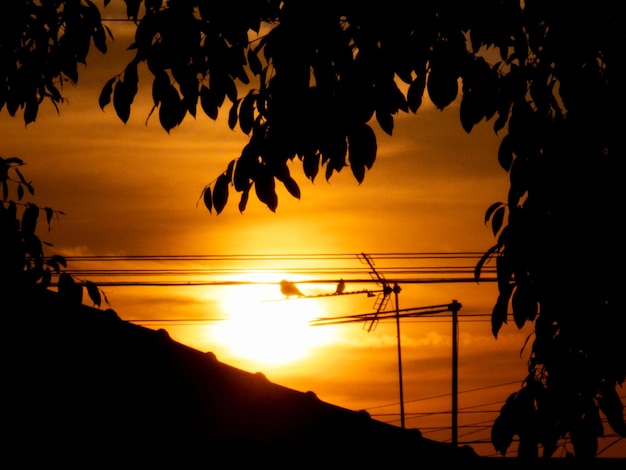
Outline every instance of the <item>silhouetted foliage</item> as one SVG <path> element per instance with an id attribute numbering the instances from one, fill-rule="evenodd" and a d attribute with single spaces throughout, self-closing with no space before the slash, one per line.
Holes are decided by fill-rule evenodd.
<path id="1" fill-rule="evenodd" d="M 63 102 L 62 90 L 66 82 L 74 84 L 78 82 L 78 64 L 84 65 L 92 42 L 104 54 L 107 50 L 106 42 L 107 28 L 102 23 L 99 9 L 90 1 L 75 0 L 71 1 L 45 0 L 35 1 L 23 0 L 13 2 L 0 17 L 0 110 L 5 108 L 11 116 L 15 116 L 19 110 L 23 110 L 23 117 L 27 124 L 36 120 L 40 104 L 47 99 L 56 107 Z"/>
<path id="2" fill-rule="evenodd" d="M 41 208 L 35 204 L 24 200 L 26 193 L 34 196 L 34 189 L 31 182 L 27 181 L 20 169 L 24 162 L 16 157 L 5 158 L 0 157 L 0 187 L 2 191 L 0 206 L 0 304 L 6 306 L 24 301 L 24 296 L 32 295 L 36 289 L 46 289 L 52 285 L 53 276 L 58 276 L 58 290 L 60 297 L 70 305 L 82 304 L 84 286 L 94 305 L 100 307 L 104 293 L 91 281 L 78 281 L 63 269 L 67 267 L 66 259 L 61 255 L 44 256 L 44 245 L 51 245 L 46 242 L 42 242 L 36 232 L 40 215 L 44 214 L 49 231 L 52 218 L 64 214 L 49 207 Z M 15 186 L 16 199 L 11 199 L 11 185 Z"/>
<path id="3" fill-rule="evenodd" d="M 577 458 L 593 457 L 603 429 L 598 413 L 601 409 L 615 432 L 626 437 L 622 404 L 617 393 L 626 376 L 626 318 L 617 303 L 623 280 L 619 217 L 623 203 L 616 157 L 609 154 L 609 122 L 608 49 L 624 38 L 612 22 L 612 1 L 600 0 L 593 3 L 490 0 L 479 2 L 427 0 L 410 4 L 396 0 L 382 2 L 243 0 L 212 2 L 193 0 L 125 0 L 128 17 L 136 21 L 135 58 L 104 85 L 99 101 L 101 109 L 112 103 L 117 115 L 126 123 L 138 86 L 138 66 L 146 66 L 152 77 L 152 95 L 161 126 L 168 132 L 200 109 L 214 121 L 226 106 L 229 127 L 238 127 L 251 138 L 240 154 L 201 194 L 208 210 L 221 213 L 233 193 L 240 193 L 239 209 L 244 212 L 251 189 L 272 212 L 277 209 L 276 180 L 297 198 L 300 190 L 290 174 L 288 162 L 298 159 L 311 182 L 323 168 L 326 179 L 348 166 L 359 183 L 375 162 L 377 150 L 373 124 L 392 136 L 396 114 L 418 112 L 425 93 L 440 110 L 460 99 L 459 120 L 465 132 L 486 119 L 502 137 L 497 160 L 511 177 L 507 200 L 490 206 L 485 217 L 497 240 L 476 267 L 476 281 L 485 263 L 496 262 L 499 294 L 492 313 L 492 331 L 496 337 L 511 314 L 517 328 L 535 322 L 528 376 L 519 392 L 510 397 L 493 426 L 493 446 L 504 455 L 516 434 L 520 437 L 520 457 L 552 456 L 559 437 L 569 437 Z M 74 64 L 83 61 L 89 36 L 103 52 L 103 30 L 90 2 L 42 2 L 42 7 L 23 1 L 32 12 L 16 14 L 17 24 L 32 25 L 22 37 L 9 27 L 0 40 L 2 70 L 0 110 L 5 104 L 12 116 L 24 104 L 27 124 L 36 117 L 36 104 L 47 96 L 55 103 L 61 101 L 50 78 L 77 80 Z M 75 49 L 69 66 L 52 54 L 42 58 L 30 39 L 44 37 L 44 50 L 61 48 L 56 25 L 52 40 L 36 29 L 55 20 L 91 26 L 76 39 L 64 40 L 62 50 Z M 69 18 L 60 4 L 71 5 L 84 13 Z M 12 86 L 16 76 L 29 86 L 30 95 Z M 41 64 L 43 72 L 32 73 L 33 64 Z"/>

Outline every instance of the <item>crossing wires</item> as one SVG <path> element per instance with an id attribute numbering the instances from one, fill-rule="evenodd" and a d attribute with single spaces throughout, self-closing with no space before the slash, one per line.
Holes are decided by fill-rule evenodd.
<path id="1" fill-rule="evenodd" d="M 309 284 L 344 281 L 361 284 L 380 281 L 372 278 L 370 267 L 358 261 L 359 253 L 313 253 L 308 254 L 231 254 L 215 255 L 209 254 L 187 255 L 109 255 L 67 256 L 67 272 L 76 278 L 95 282 L 100 286 L 182 286 L 227 285 L 266 283 L 275 276 L 297 276 L 299 284 Z M 475 282 L 474 274 L 477 263 L 484 253 L 467 251 L 463 252 L 426 252 L 372 253 L 368 255 L 377 261 L 377 272 L 391 283 L 422 283 Z M 481 282 L 495 282 L 495 269 L 487 264 L 482 269 Z"/>

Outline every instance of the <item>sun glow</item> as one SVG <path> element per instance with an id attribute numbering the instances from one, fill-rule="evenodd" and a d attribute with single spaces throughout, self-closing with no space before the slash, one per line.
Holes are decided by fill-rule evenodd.
<path id="1" fill-rule="evenodd" d="M 228 319 L 213 327 L 213 333 L 216 341 L 227 347 L 231 353 L 241 358 L 268 365 L 284 364 L 303 359 L 311 355 L 314 349 L 332 341 L 331 329 L 309 326 L 310 321 L 323 315 L 322 305 L 314 298 L 287 298 L 282 295 L 277 286 L 269 285 L 250 285 L 238 287 L 239 295 L 231 295 L 221 301 L 221 307 Z"/>

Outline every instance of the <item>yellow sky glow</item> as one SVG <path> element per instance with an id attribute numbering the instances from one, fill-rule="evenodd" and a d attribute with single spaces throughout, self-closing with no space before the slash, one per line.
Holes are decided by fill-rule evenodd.
<path id="1" fill-rule="evenodd" d="M 289 254 L 354 253 L 354 259 L 340 262 L 336 267 L 362 267 L 355 254 L 484 251 L 495 241 L 482 219 L 489 204 L 506 198 L 508 176 L 497 164 L 498 137 L 487 122 L 469 135 L 460 128 L 457 106 L 441 112 L 426 104 L 416 115 L 397 117 L 393 137 L 387 136 L 372 122 L 379 139 L 378 159 L 359 186 L 347 168 L 327 182 L 322 171 L 314 184 L 306 179 L 297 163 L 292 173 L 301 186 L 302 198 L 297 201 L 280 188 L 276 214 L 260 204 L 252 195 L 246 213 L 239 214 L 236 194 L 221 215 L 209 214 L 199 200 L 201 190 L 236 158 L 247 138 L 240 130 L 230 131 L 225 122 L 226 109 L 216 123 L 198 114 L 167 134 L 154 116 L 145 124 L 151 106 L 149 89 L 144 81 L 127 125 L 121 123 L 110 106 L 103 113 L 96 102 L 103 83 L 124 67 L 123 24 L 110 24 L 117 38 L 110 57 L 92 56 L 77 86 L 64 89 L 68 100 L 59 113 L 44 107 L 37 121 L 26 128 L 20 118 L 0 113 L 1 157 L 18 156 L 28 163 L 23 172 L 36 188 L 35 202 L 67 213 L 40 237 L 54 245 L 46 254 L 85 255 Z M 149 328 L 165 328 L 174 339 L 204 351 L 213 351 L 219 360 L 253 372 L 263 372 L 272 381 L 295 389 L 314 391 L 321 399 L 352 409 L 365 409 L 383 421 L 397 423 L 398 403 L 397 337 L 394 322 L 381 322 L 369 333 L 361 324 L 309 327 L 306 323 L 315 318 L 372 312 L 375 299 L 362 295 L 284 301 L 277 288 L 241 285 L 226 287 L 132 287 L 112 286 L 104 288 L 113 309 L 124 319 L 143 320 Z M 488 426 L 508 394 L 518 389 L 527 368 L 520 350 L 531 329 L 506 325 L 497 341 L 491 334 L 488 316 L 473 322 L 469 315 L 460 325 L 459 390 L 481 390 L 460 395 L 460 406 L 488 405 L 484 415 L 464 414 L 462 423 L 485 422 L 486 429 L 479 435 L 486 443 L 474 446 L 482 455 L 492 455 Z M 407 425 L 427 429 L 434 423 L 449 427 L 451 358 L 450 317 L 406 320 L 401 325 L 406 411 L 415 413 Z M 456 298 L 463 306 L 461 314 L 490 314 L 497 290 L 494 283 L 404 284 L 398 301 L 401 308 L 449 303 Z M 276 260 L 271 278 L 260 278 L 242 273 L 227 279 L 279 281 L 283 276 L 299 282 L 315 276 L 294 274 L 296 266 Z M 316 276 L 330 284 L 303 284 L 300 289 L 313 294 L 325 293 L 342 273 Z M 450 429 L 423 434 L 438 440 L 450 439 Z M 194 267 L 221 269 L 199 261 Z M 442 411 L 439 415 L 418 416 L 431 410 Z M 315 269 L 332 267 L 328 261 Z"/>

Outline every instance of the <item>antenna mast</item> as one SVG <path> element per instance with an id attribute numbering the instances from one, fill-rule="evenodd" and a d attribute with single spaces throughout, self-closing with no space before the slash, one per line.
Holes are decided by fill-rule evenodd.
<path id="1" fill-rule="evenodd" d="M 378 322 L 378 314 L 385 309 L 390 299 L 390 294 L 394 291 L 389 285 L 382 275 L 378 273 L 370 256 L 364 253 L 359 254 L 357 256 L 360 261 L 368 264 L 371 270 L 369 273 L 370 277 L 378 283 L 382 285 L 382 289 L 376 299 L 373 307 L 376 311 L 368 327 L 368 332 L 371 332 L 375 327 Z"/>

